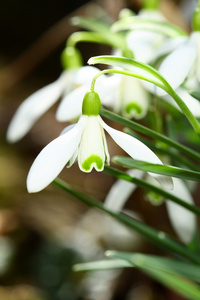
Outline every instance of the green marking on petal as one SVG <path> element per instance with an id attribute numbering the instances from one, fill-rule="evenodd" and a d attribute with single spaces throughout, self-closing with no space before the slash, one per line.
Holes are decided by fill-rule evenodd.
<path id="1" fill-rule="evenodd" d="M 83 170 L 86 170 L 84 171 L 89 172 L 91 169 L 92 164 L 95 164 L 96 165 L 96 169 L 100 171 L 104 170 L 103 169 L 104 163 L 103 165 L 103 160 L 99 156 L 92 154 L 94 155 L 92 155 L 85 160 L 82 165 Z"/>
<path id="2" fill-rule="evenodd" d="M 129 113 L 130 115 L 131 111 L 136 111 L 139 116 L 142 112 L 142 110 L 141 106 L 140 106 L 136 103 L 132 103 L 134 102 L 130 103 L 127 105 L 126 104 L 125 110 L 128 115 Z"/>

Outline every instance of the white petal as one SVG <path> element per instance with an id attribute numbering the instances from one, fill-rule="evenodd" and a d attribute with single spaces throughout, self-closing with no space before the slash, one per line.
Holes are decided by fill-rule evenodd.
<path id="1" fill-rule="evenodd" d="M 194 63 L 197 56 L 197 52 L 194 46 L 189 44 L 187 44 L 177 49 L 167 56 L 161 64 L 159 71 L 162 74 L 172 87 L 174 89 L 176 89 L 181 85 L 188 75 L 193 66 Z M 164 95 L 167 93 L 159 88 L 157 88 L 158 95 Z"/>
<path id="2" fill-rule="evenodd" d="M 75 86 L 79 86 L 86 85 L 90 84 L 94 76 L 98 74 L 101 71 L 97 68 L 92 66 L 83 66 L 85 67 L 81 67 L 77 72 L 74 79 Z"/>
<path id="3" fill-rule="evenodd" d="M 62 122 L 69 121 L 73 120 L 77 118 L 81 115 L 82 111 L 82 104 L 85 94 L 89 89 L 90 88 L 86 86 L 82 86 L 80 87 L 75 89 L 63 98 L 56 112 L 56 118 L 57 120 Z"/>
<path id="4" fill-rule="evenodd" d="M 176 91 L 176 92 L 181 98 L 184 102 L 195 117 L 200 117 L 200 102 L 195 98 L 190 95 L 186 90 L 182 88 L 178 88 Z M 179 110 L 181 109 L 179 107 L 171 96 L 168 95 L 163 97 L 164 101 L 165 100 L 175 107 Z"/>
<path id="5" fill-rule="evenodd" d="M 78 123 L 71 130 L 55 139 L 44 148 L 37 157 L 33 163 L 28 175 L 27 182 L 27 188 L 29 192 L 37 192 L 42 190 L 54 180 L 64 167 L 69 160 L 73 155 L 77 148 L 80 141 L 82 132 L 84 128 L 86 120 L 83 115 L 83 118 L 81 117 Z"/>
<path id="6" fill-rule="evenodd" d="M 186 209 L 175 203 L 167 199 L 166 204 L 166 205 L 169 217 L 172 225 L 175 231 L 181 240 L 185 243 L 189 243 L 192 239 L 194 236 L 197 224 L 196 223 L 196 219 L 194 214 Z M 173 178 L 174 184 L 174 189 L 171 193 L 176 196 L 182 198 L 186 203 L 193 204 L 193 200 L 185 184 L 182 180 L 175 178 Z"/>
<path id="7" fill-rule="evenodd" d="M 24 137 L 38 119 L 57 101 L 64 91 L 64 87 L 63 76 L 61 76 L 54 82 L 40 89 L 27 98 L 19 107 L 14 116 L 8 128 L 7 135 L 7 140 L 12 143 L 17 141 Z"/>
<path id="8" fill-rule="evenodd" d="M 106 197 L 104 202 L 104 206 L 109 209 L 113 211 L 118 212 L 122 210 L 125 204 L 130 196 L 135 190 L 138 187 L 135 184 L 121 179 L 119 179 L 113 184 Z M 131 169 L 126 172 L 127 173 L 133 177 L 135 177 L 140 179 L 144 176 L 144 172 L 139 170 L 134 169 L 134 170 Z"/>
<path id="9" fill-rule="evenodd" d="M 133 51 L 134 57 L 137 60 L 147 63 L 154 59 L 155 51 L 161 46 L 164 41 L 165 38 L 160 34 L 159 33 L 142 30 L 131 31 L 127 36 L 127 44 L 129 48 Z"/>
<path id="10" fill-rule="evenodd" d="M 154 54 L 154 60 L 173 51 L 187 42 L 188 38 L 189 37 L 183 36 L 178 36 L 180 37 L 173 38 L 169 38 L 165 40 L 161 46 Z"/>
<path id="11" fill-rule="evenodd" d="M 82 136 L 78 154 L 78 161 L 79 167 L 82 171 L 86 172 L 90 172 L 94 168 L 93 167 L 98 171 L 102 171 L 104 167 L 104 163 L 107 159 L 105 151 L 105 146 L 107 147 L 107 145 L 105 145 L 105 140 L 103 138 L 103 129 L 100 124 L 98 118 L 95 116 L 90 116 L 88 117 L 87 118 L 87 123 L 84 129 Z"/>
<path id="12" fill-rule="evenodd" d="M 101 121 L 103 126 L 117 144 L 134 159 L 148 162 L 158 164 L 162 164 L 162 163 L 158 157 L 156 156 L 154 152 L 150 150 L 147 146 L 135 138 L 129 135 L 114 129 L 109 126 L 102 120 Z M 148 172 L 151 176 L 152 176 L 163 186 L 167 189 L 172 189 L 173 187 L 173 182 L 171 178 L 166 176 L 155 174 Z"/>

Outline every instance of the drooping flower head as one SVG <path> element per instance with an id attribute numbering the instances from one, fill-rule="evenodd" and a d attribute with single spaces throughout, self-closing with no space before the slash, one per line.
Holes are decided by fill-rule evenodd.
<path id="1" fill-rule="evenodd" d="M 40 117 L 46 112 L 58 101 L 60 97 L 63 97 L 62 101 L 65 102 L 65 99 L 70 92 L 75 90 L 77 94 L 82 91 L 82 97 L 88 89 L 90 83 L 92 79 L 99 71 L 99 69 L 94 67 L 88 66 L 82 66 L 82 64 L 77 50 L 71 47 L 67 47 L 63 52 L 61 56 L 64 70 L 56 81 L 53 82 L 35 92 L 23 101 L 20 106 L 19 106 L 10 123 L 7 132 L 7 140 L 11 143 L 16 142 L 23 138 L 33 126 Z M 74 105 L 68 107 L 69 115 L 68 120 L 73 120 L 73 112 L 70 114 L 69 108 L 73 109 Z M 80 105 L 79 116 L 81 112 L 81 107 Z"/>
<path id="2" fill-rule="evenodd" d="M 99 114 L 100 113 L 101 103 L 99 96 L 96 91 L 90 91 L 85 94 L 82 107 L 82 114 L 77 123 L 65 129 L 63 133 L 44 148 L 35 160 L 29 172 L 27 180 L 27 187 L 29 192 L 37 192 L 43 189 L 54 180 L 63 169 L 65 165 L 70 166 L 77 160 L 80 169 L 84 172 L 91 172 L 94 167 L 98 171 L 102 171 L 104 168 L 104 164 L 109 164 L 109 155 L 104 130 L 105 129 L 116 143 L 133 158 L 154 163 L 162 164 L 158 157 L 145 145 L 143 143 L 129 135 L 114 129 L 107 125 L 101 118 Z M 153 176 L 162 184 L 167 188 L 173 188 L 172 180 L 170 177 L 149 173 Z"/>

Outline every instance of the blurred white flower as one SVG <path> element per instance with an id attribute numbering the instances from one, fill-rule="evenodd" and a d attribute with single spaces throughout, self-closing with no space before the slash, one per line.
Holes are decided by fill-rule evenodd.
<path id="1" fill-rule="evenodd" d="M 194 214 L 183 207 L 169 200 L 165 199 L 167 209 L 170 222 L 179 238 L 186 244 L 190 242 L 194 236 L 197 227 L 196 218 Z M 126 181 L 119 179 L 114 183 L 106 197 L 104 203 L 105 206 L 111 210 L 116 211 L 116 212 L 121 211 L 130 196 L 135 190 L 137 187 L 136 185 Z M 174 188 L 170 193 L 178 197 L 179 197 L 187 203 L 194 204 L 193 199 L 186 185 L 182 180 L 177 178 L 173 178 Z M 138 170 L 128 170 L 127 173 L 132 176 L 141 179 L 145 173 Z M 158 186 L 158 183 L 151 176 L 151 183 L 154 182 L 153 184 Z"/>
<path id="2" fill-rule="evenodd" d="M 84 86 L 87 86 L 86 90 L 93 77 L 99 72 L 98 68 L 90 66 L 86 66 L 78 69 L 70 69 L 61 73 L 60 77 L 52 83 L 40 89 L 34 93 L 24 100 L 17 110 L 12 119 L 9 125 L 7 132 L 7 139 L 11 144 L 18 141 L 25 136 L 39 118 L 58 101 L 60 97 L 64 97 L 63 100 L 64 101 L 67 94 L 78 87 L 85 90 Z M 73 102 L 69 108 L 69 109 L 73 110 Z M 71 120 L 74 118 L 72 113 Z"/>

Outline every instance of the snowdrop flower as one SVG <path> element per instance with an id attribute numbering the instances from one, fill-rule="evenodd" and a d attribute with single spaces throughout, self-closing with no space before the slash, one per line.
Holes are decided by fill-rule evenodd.
<path id="1" fill-rule="evenodd" d="M 117 113 L 129 119 L 133 118 L 137 119 L 141 119 L 145 117 L 148 111 L 150 100 L 150 95 L 139 80 L 133 77 L 116 74 L 110 75 L 112 76 L 101 75 L 96 82 L 96 89 L 101 98 L 101 102 L 103 105 L 112 109 Z M 77 118 L 81 115 L 82 107 L 82 100 L 85 94 L 89 88 L 86 85 L 79 88 L 77 88 L 66 96 L 59 106 L 56 115 L 57 120 L 62 122 Z"/>
<path id="2" fill-rule="evenodd" d="M 109 93 L 110 98 L 107 105 L 107 99 L 101 103 L 112 108 L 116 113 L 120 114 L 125 117 L 131 119 L 131 118 L 140 119 L 144 118 L 147 114 L 150 102 L 150 95 L 144 87 L 139 79 L 133 77 L 114 74 L 108 78 L 107 83 L 110 87 L 110 95 Z M 110 83 L 114 82 L 115 84 Z"/>
<path id="3" fill-rule="evenodd" d="M 105 129 L 115 142 L 126 152 L 135 159 L 148 161 L 152 163 L 162 164 L 158 157 L 145 145 L 143 143 L 129 135 L 112 128 L 103 121 L 99 115 L 101 104 L 99 96 L 94 90 L 86 93 L 83 101 L 82 110 L 82 114 L 78 122 L 65 130 L 64 133 L 54 140 L 43 149 L 35 160 L 29 172 L 27 180 L 27 187 L 29 192 L 37 192 L 43 189 L 55 179 L 67 163 L 69 167 L 77 160 L 80 169 L 84 172 L 91 172 L 94 167 L 98 171 L 102 171 L 104 167 L 104 164 L 109 164 L 109 155 L 104 130 Z M 162 184 L 167 188 L 171 189 L 173 186 L 172 179 L 169 177 L 157 175 L 150 173 L 153 176 Z"/>
<path id="4" fill-rule="evenodd" d="M 99 69 L 89 66 L 85 66 L 78 68 L 71 68 L 62 72 L 60 76 L 57 80 L 50 84 L 40 89 L 34 93 L 24 100 L 17 110 L 10 123 L 7 132 L 7 140 L 11 143 L 17 142 L 25 136 L 39 118 L 58 101 L 60 97 L 64 97 L 63 102 L 66 94 L 78 87 L 80 89 L 89 84 L 94 76 L 99 72 Z M 73 109 L 73 105 L 69 108 Z M 70 120 L 74 117 L 72 116 Z"/>
<path id="5" fill-rule="evenodd" d="M 194 236 L 197 226 L 195 217 L 193 213 L 189 211 L 185 208 L 171 201 L 166 199 L 166 206 L 171 224 L 179 238 L 186 244 L 190 242 Z M 120 212 L 123 208 L 128 199 L 132 193 L 136 190 L 137 186 L 129 182 L 119 179 L 114 183 L 106 197 L 104 204 L 107 208 L 116 212 Z M 190 204 L 194 204 L 192 197 L 186 185 L 182 180 L 177 178 L 173 178 L 174 188 L 170 193 L 178 197 L 181 195 L 182 200 Z M 144 172 L 139 170 L 131 169 L 126 172 L 132 176 L 141 179 L 144 177 Z M 151 176 L 151 183 L 154 182 L 153 184 L 158 186 L 158 183 Z M 153 199 L 150 199 L 151 204 Z"/>
<path id="6" fill-rule="evenodd" d="M 158 70 L 162 74 L 172 87 L 175 90 L 183 84 L 187 89 L 199 89 L 200 83 L 200 31 L 193 31 L 190 36 L 184 43 L 169 54 L 163 61 L 160 66 Z M 164 95 L 165 92 L 158 89 L 160 95 Z"/>

